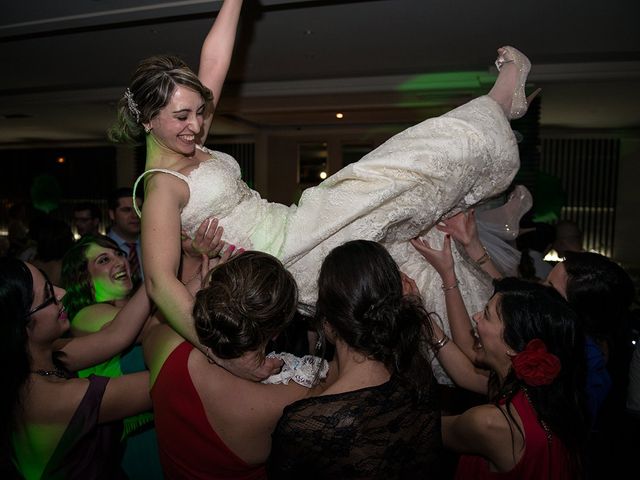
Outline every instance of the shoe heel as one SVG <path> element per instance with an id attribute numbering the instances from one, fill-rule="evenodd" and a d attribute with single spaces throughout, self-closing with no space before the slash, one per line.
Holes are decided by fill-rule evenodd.
<path id="1" fill-rule="evenodd" d="M 536 90 L 526 97 L 527 106 L 528 105 L 532 104 L 531 103 L 535 98 L 542 90 L 542 88 L 537 88 Z"/>
<path id="2" fill-rule="evenodd" d="M 510 46 L 505 46 L 500 49 L 501 53 L 496 61 L 496 67 L 500 70 L 502 66 L 508 63 L 514 63 L 518 73 L 518 80 L 512 98 L 511 108 L 508 116 L 509 120 L 521 118 L 526 113 L 528 106 L 528 100 L 525 94 L 525 86 L 528 74 L 531 68 L 531 64 L 528 58 L 521 52 L 515 48 Z"/>

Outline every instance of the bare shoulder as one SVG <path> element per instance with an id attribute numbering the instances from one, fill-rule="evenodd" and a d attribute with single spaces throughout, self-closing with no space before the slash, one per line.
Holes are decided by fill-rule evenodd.
<path id="1" fill-rule="evenodd" d="M 500 471 L 506 471 L 512 468 L 517 462 L 521 455 L 524 444 L 524 438 L 521 432 L 520 418 L 514 408 L 510 410 L 511 417 L 505 407 L 488 404 L 484 404 L 470 409 L 458 416 L 443 417 L 442 423 L 443 441 L 446 447 L 450 448 L 457 452 L 484 456 Z"/>
<path id="2" fill-rule="evenodd" d="M 221 400 L 226 404 L 225 410 L 231 414 L 235 413 L 239 416 L 255 415 L 278 418 L 281 414 L 283 409 L 286 405 L 311 394 L 311 390 L 292 381 L 286 385 L 282 384 L 270 385 L 239 378 L 219 366 L 210 364 L 205 356 L 195 348 L 191 355 L 189 361 L 189 370 L 193 380 L 202 397 L 210 399 L 215 403 Z"/>
<path id="3" fill-rule="evenodd" d="M 71 321 L 71 327 L 73 335 L 83 335 L 97 332 L 114 319 L 120 309 L 112 305 L 105 303 L 99 303 L 85 307 L 78 312 Z"/>
<path id="4" fill-rule="evenodd" d="M 509 421 L 506 415 L 506 409 L 501 406 L 488 404 L 475 407 L 468 411 L 471 418 L 471 424 L 488 433 L 504 432 L 505 430 L 509 430 Z"/>
<path id="5" fill-rule="evenodd" d="M 188 200 L 189 194 L 189 188 L 185 180 L 169 173 L 161 172 L 151 172 L 145 179 L 145 201 L 143 204 L 143 212 L 147 211 L 152 207 L 160 212 L 164 213 L 164 209 L 173 205 L 184 206 Z M 153 202 L 148 202 L 149 199 L 153 199 Z M 172 169 L 171 170 L 180 173 Z"/>
<path id="6" fill-rule="evenodd" d="M 185 181 L 181 179 L 179 175 L 188 175 L 180 168 L 176 169 L 170 168 L 172 169 L 161 169 L 164 171 L 153 171 L 146 175 L 145 180 L 145 189 L 153 190 L 155 188 L 177 188 L 181 185 L 185 185 Z M 176 172 L 178 175 L 175 175 L 170 172 Z"/>
<path id="7" fill-rule="evenodd" d="M 497 440 L 503 438 L 505 432 L 509 432 L 509 424 L 502 410 L 497 406 L 490 404 L 484 404 L 469 409 L 460 415 L 452 416 L 444 416 L 442 420 L 443 430 L 443 438 L 448 446 L 466 454 L 470 452 L 481 453 L 477 450 L 482 445 L 492 444 Z"/>

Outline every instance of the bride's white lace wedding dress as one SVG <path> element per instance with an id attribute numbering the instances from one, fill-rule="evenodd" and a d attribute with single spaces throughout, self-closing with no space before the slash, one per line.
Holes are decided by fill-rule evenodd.
<path id="1" fill-rule="evenodd" d="M 330 250 L 348 240 L 366 239 L 380 242 L 387 248 L 403 272 L 415 279 L 429 310 L 437 312 L 443 320 L 445 331 L 449 332 L 439 276 L 407 241 L 419 235 L 426 236 L 432 245 L 440 246 L 441 234 L 430 228 L 442 218 L 468 208 L 502 192 L 509 186 L 519 166 L 517 144 L 509 123 L 500 106 L 488 96 L 482 96 L 440 117 L 429 119 L 396 135 L 357 162 L 347 166 L 315 187 L 305 190 L 298 205 L 287 206 L 266 201 L 241 180 L 239 166 L 231 156 L 218 152 L 210 152 L 211 159 L 202 163 L 187 176 L 168 170 L 149 170 L 142 175 L 162 171 L 183 179 L 189 186 L 191 198 L 181 214 L 182 228 L 192 235 L 206 217 L 215 216 L 224 228 L 224 240 L 239 247 L 267 252 L 279 258 L 295 277 L 300 291 L 300 309 L 306 312 L 312 311 L 316 298 L 317 278 L 321 263 Z M 454 252 L 461 291 L 470 313 L 483 308 L 492 290 L 490 280 L 473 264 L 462 259 Z M 437 378 L 442 382 L 444 375 L 434 363 Z"/>

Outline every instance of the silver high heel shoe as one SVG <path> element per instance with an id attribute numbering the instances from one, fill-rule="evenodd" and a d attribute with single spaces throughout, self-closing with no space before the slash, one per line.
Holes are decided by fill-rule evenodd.
<path id="1" fill-rule="evenodd" d="M 499 55 L 495 62 L 496 66 L 499 72 L 503 65 L 509 63 L 514 63 L 519 73 L 518 81 L 512 97 L 512 102 L 508 119 L 517 119 L 522 117 L 527 112 L 528 104 L 537 94 L 539 89 L 534 92 L 530 97 L 526 97 L 525 92 L 525 86 L 528 74 L 531 68 L 531 64 L 528 58 L 521 52 L 515 48 L 510 46 L 504 46 L 498 50 Z"/>

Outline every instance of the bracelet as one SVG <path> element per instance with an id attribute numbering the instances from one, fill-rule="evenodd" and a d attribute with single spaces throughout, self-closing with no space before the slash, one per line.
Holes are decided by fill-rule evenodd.
<path id="1" fill-rule="evenodd" d="M 482 265 L 488 261 L 490 260 L 490 258 L 489 254 L 486 249 L 486 248 L 483 247 L 484 251 L 484 253 L 481 257 L 474 261 L 478 266 Z"/>
<path id="2" fill-rule="evenodd" d="M 443 334 L 443 337 L 439 340 L 431 344 L 431 347 L 435 355 L 438 355 L 439 351 L 450 341 L 450 338 L 445 334 Z"/>
<path id="3" fill-rule="evenodd" d="M 454 284 L 450 286 L 446 287 L 444 284 L 444 282 L 441 286 L 442 290 L 445 292 L 452 290 L 458 287 L 459 285 L 459 283 L 457 279 L 456 279 Z"/>

